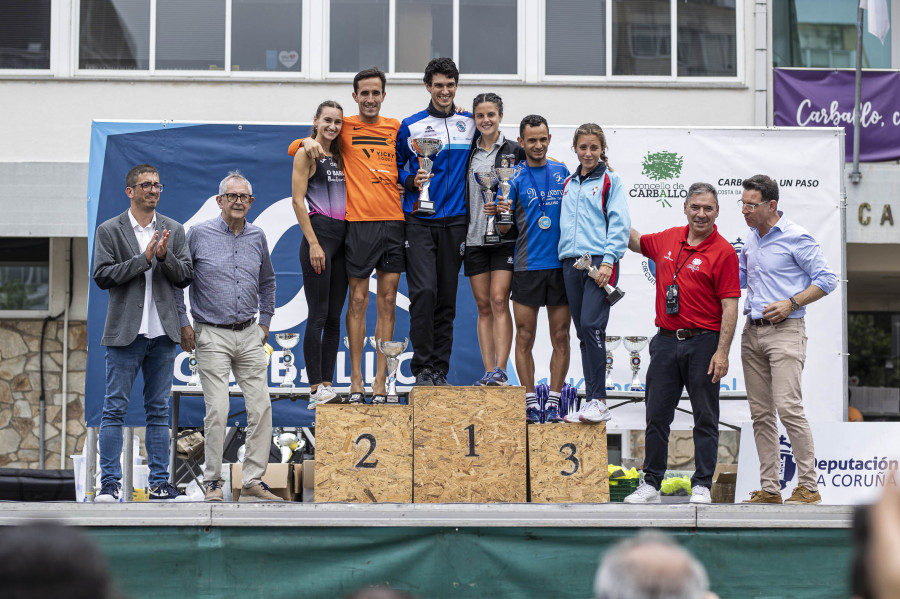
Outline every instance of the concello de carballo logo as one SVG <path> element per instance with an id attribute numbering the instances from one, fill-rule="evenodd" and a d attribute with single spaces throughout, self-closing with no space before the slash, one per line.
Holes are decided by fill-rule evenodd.
<path id="1" fill-rule="evenodd" d="M 687 192 L 683 184 L 673 180 L 681 175 L 684 160 L 682 156 L 674 152 L 665 151 L 653 152 L 648 152 L 642 162 L 642 175 L 648 178 L 651 182 L 634 184 L 629 191 L 630 197 L 652 197 L 664 207 L 672 207 L 671 198 L 686 198 Z"/>

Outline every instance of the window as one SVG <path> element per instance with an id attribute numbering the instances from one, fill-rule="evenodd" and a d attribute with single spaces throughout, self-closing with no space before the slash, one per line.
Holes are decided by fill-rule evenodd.
<path id="1" fill-rule="evenodd" d="M 773 63 L 775 67 L 836 68 L 855 68 L 856 61 L 857 17 L 858 2 L 822 2 L 818 0 L 772 0 L 773 19 Z M 893 30 L 889 30 L 883 45 L 876 37 L 864 31 L 862 66 L 866 68 L 891 68 L 891 38 Z M 888 12 L 892 11 L 888 2 Z"/>
<path id="2" fill-rule="evenodd" d="M 374 66 L 391 73 L 421 74 L 431 59 L 444 56 L 452 57 L 463 74 L 514 75 L 518 74 L 518 0 L 330 0 L 330 46 L 329 71 L 335 73 L 353 73 Z M 391 47 L 387 40 L 393 40 Z"/>
<path id="3" fill-rule="evenodd" d="M 42 70 L 50 68 L 51 6 L 51 0 L 3 0 L 0 4 L 0 69 L 17 69 Z"/>
<path id="4" fill-rule="evenodd" d="M 0 238 L 0 302 L 0 310 L 9 311 L 36 310 L 45 311 L 49 309 L 49 238 Z"/>
<path id="5" fill-rule="evenodd" d="M 79 68 L 85 70 L 110 70 L 246 72 L 301 72 L 302 0 L 165 0 L 79 0 Z M 156 33 L 151 45 L 151 30 Z M 226 28 L 230 16 L 230 32 Z"/>
<path id="6" fill-rule="evenodd" d="M 738 17 L 737 0 L 545 0 L 545 50 L 544 75 L 552 77 L 601 77 L 610 75 L 628 77 L 708 77 L 733 78 L 738 76 L 737 43 Z"/>
<path id="7" fill-rule="evenodd" d="M 545 37 L 546 52 L 545 59 L 545 74 L 550 75 L 573 76 L 602 76 L 606 74 L 606 4 L 587 0 L 546 0 Z"/>

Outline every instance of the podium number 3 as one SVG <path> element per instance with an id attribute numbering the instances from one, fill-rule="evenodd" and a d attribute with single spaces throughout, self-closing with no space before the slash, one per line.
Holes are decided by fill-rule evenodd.
<path id="1" fill-rule="evenodd" d="M 580 463 L 577 457 L 575 457 L 576 451 L 576 446 L 572 443 L 565 443 L 560 448 L 560 452 L 563 453 L 567 448 L 571 452 L 563 459 L 572 463 L 573 467 L 571 471 L 561 471 L 562 476 L 570 476 L 574 474 L 578 471 Z"/>
<path id="2" fill-rule="evenodd" d="M 359 462 L 354 466 L 357 468 L 376 468 L 378 462 L 377 458 L 374 462 L 366 462 L 366 460 L 374 451 L 376 447 L 376 438 L 372 434 L 366 433 L 359 435 L 354 443 L 357 445 L 362 441 L 369 441 L 369 446 L 368 450 Z"/>

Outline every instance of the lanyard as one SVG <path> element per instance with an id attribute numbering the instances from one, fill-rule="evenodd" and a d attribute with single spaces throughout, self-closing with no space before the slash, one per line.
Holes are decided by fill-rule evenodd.
<path id="1" fill-rule="evenodd" d="M 684 241 L 682 243 L 675 261 L 676 267 L 677 267 L 673 275 L 673 279 L 672 284 L 674 285 L 678 274 L 690 258 L 692 254 L 696 252 L 697 250 L 693 248 L 690 249 L 689 253 L 686 257 L 685 261 L 683 261 L 679 267 L 678 262 L 680 258 L 681 253 L 684 248 Z"/>
<path id="2" fill-rule="evenodd" d="M 526 168 L 532 183 L 532 185 L 539 197 L 539 206 L 543 216 L 545 214 L 545 196 L 549 191 L 550 181 L 549 166 L 545 164 L 545 188 L 547 192 L 544 191 L 539 188 L 530 167 L 526 163 Z"/>

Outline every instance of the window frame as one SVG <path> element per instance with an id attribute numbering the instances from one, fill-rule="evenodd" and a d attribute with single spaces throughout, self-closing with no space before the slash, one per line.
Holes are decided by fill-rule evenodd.
<path id="1" fill-rule="evenodd" d="M 80 56 L 79 36 L 80 14 L 80 0 L 70 0 L 72 4 L 72 41 L 71 45 L 72 71 L 75 77 L 81 78 L 128 79 L 180 78 L 191 79 L 205 78 L 214 79 L 243 79 L 285 81 L 304 80 L 309 79 L 309 54 L 308 39 L 310 7 L 314 0 L 300 0 L 302 17 L 300 49 L 300 72 L 276 71 L 232 71 L 232 16 L 233 0 L 222 0 L 225 5 L 224 70 L 202 70 L 158 69 L 156 63 L 157 0 L 150 0 L 149 63 L 148 69 L 125 70 L 121 69 L 83 69 L 78 67 Z"/>
<path id="2" fill-rule="evenodd" d="M 685 76 L 678 76 L 678 39 L 677 0 L 670 0 L 670 75 L 651 76 L 647 75 L 613 75 L 614 62 L 612 41 L 613 33 L 613 24 L 612 3 L 616 0 L 604 0 L 606 5 L 605 14 L 606 76 L 592 76 L 550 75 L 546 73 L 546 15 L 547 5 L 546 0 L 540 0 L 540 56 L 539 81 L 546 83 L 601 83 L 605 82 L 638 83 L 735 84 L 744 82 L 744 20 L 745 0 L 735 0 L 735 15 L 736 75 L 723 77 Z"/>
<path id="3" fill-rule="evenodd" d="M 0 68 L 0 77 L 7 78 L 44 78 L 55 74 L 59 71 L 60 53 L 60 45 L 64 40 L 64 36 L 60 36 L 58 29 L 63 28 L 60 24 L 65 22 L 63 17 L 60 13 L 63 0 L 51 0 L 50 11 L 50 33 L 49 66 L 45 69 L 7 69 Z"/>
<path id="4" fill-rule="evenodd" d="M 527 0 L 516 0 L 516 25 L 517 29 L 516 60 L 517 73 L 507 74 L 470 74 L 460 73 L 460 81 L 471 81 L 489 78 L 494 81 L 507 82 L 518 82 L 524 80 L 525 63 L 522 39 L 525 27 L 525 5 Z M 388 27 L 388 69 L 384 72 L 388 78 L 398 82 L 421 82 L 423 72 L 396 71 L 396 0 L 389 0 Z M 339 81 L 352 80 L 356 72 L 330 71 L 331 11 L 331 0 L 323 0 L 324 10 L 324 17 L 322 54 L 324 79 L 328 81 Z M 452 0 L 453 22 L 452 57 L 455 63 L 459 63 L 460 11 L 460 0 Z"/>

